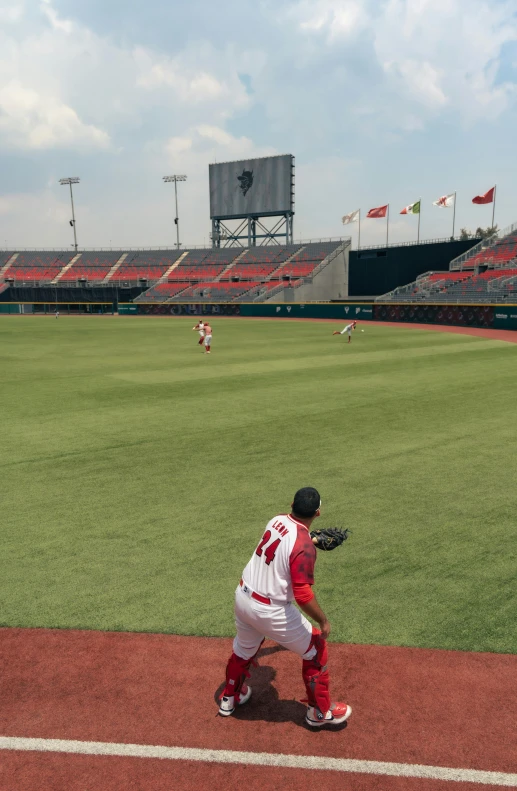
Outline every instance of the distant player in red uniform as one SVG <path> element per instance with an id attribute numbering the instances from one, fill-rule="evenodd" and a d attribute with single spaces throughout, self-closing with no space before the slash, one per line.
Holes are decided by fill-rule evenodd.
<path id="1" fill-rule="evenodd" d="M 205 336 L 205 323 L 201 320 L 191 329 L 199 331 L 200 338 L 198 342 L 198 345 L 203 345 Z"/>
<path id="2" fill-rule="evenodd" d="M 331 703 L 329 691 L 328 654 L 326 641 L 330 632 L 330 625 L 313 592 L 316 548 L 309 532 L 311 524 L 320 514 L 321 497 L 315 488 L 305 487 L 296 492 L 290 513 L 276 516 L 268 522 L 264 534 L 242 574 L 242 578 L 235 592 L 235 617 L 237 633 L 233 645 L 233 652 L 226 667 L 226 682 L 220 701 L 219 715 L 228 716 L 250 699 L 252 692 L 246 682 L 251 664 L 266 636 L 302 658 L 302 675 L 306 690 L 308 707 L 305 720 L 310 727 L 335 726 L 346 721 L 352 712 L 351 707 L 342 702 Z M 315 629 L 299 609 L 319 625 L 320 629 Z"/>
<path id="3" fill-rule="evenodd" d="M 348 335 L 348 343 L 352 342 L 351 341 L 351 335 L 353 330 L 355 330 L 358 321 L 354 321 L 347 325 L 346 325 L 342 331 L 335 331 L 331 334 L 336 335 L 344 335 L 346 332 Z"/>
<path id="4" fill-rule="evenodd" d="M 210 354 L 211 352 L 212 328 L 209 322 L 204 323 L 204 329 L 205 335 L 204 337 L 205 353 Z"/>

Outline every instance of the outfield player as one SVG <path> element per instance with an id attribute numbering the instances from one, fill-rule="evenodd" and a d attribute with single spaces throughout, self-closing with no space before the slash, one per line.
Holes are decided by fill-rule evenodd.
<path id="1" fill-rule="evenodd" d="M 200 338 L 198 342 L 198 345 L 203 345 L 205 336 L 205 323 L 201 320 L 191 329 L 196 330 L 199 332 Z"/>
<path id="2" fill-rule="evenodd" d="M 212 328 L 209 322 L 204 323 L 204 329 L 205 335 L 204 337 L 205 353 L 210 354 L 211 352 L 212 330 Z"/>
<path id="3" fill-rule="evenodd" d="M 302 658 L 302 675 L 306 690 L 308 707 L 305 720 L 310 727 L 334 726 L 345 722 L 352 712 L 351 707 L 344 703 L 331 703 L 329 689 L 328 656 L 326 640 L 330 632 L 330 625 L 313 592 L 316 548 L 308 531 L 312 523 L 320 514 L 321 500 L 318 492 L 313 487 L 305 487 L 296 492 L 290 514 L 277 515 L 268 522 L 264 534 L 242 574 L 242 578 L 235 592 L 235 617 L 237 633 L 233 645 L 233 651 L 227 665 L 225 686 L 221 696 L 219 712 L 221 716 L 230 716 L 238 705 L 242 705 L 250 699 L 252 692 L 246 682 L 251 664 L 266 636 Z M 319 625 L 319 630 L 314 627 L 294 604 Z"/>
<path id="4" fill-rule="evenodd" d="M 346 325 L 342 331 L 335 331 L 331 334 L 336 335 L 341 335 L 348 334 L 348 343 L 352 342 L 351 341 L 351 336 L 353 329 L 354 331 L 357 325 L 357 321 L 354 320 L 354 321 L 347 325 Z"/>

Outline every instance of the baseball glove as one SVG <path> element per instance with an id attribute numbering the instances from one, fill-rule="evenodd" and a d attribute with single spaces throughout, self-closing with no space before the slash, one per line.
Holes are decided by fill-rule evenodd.
<path id="1" fill-rule="evenodd" d="M 347 529 L 343 530 L 338 528 L 328 528 L 324 529 L 313 530 L 310 535 L 317 548 L 324 551 L 330 551 L 341 545 L 348 537 L 351 531 Z"/>

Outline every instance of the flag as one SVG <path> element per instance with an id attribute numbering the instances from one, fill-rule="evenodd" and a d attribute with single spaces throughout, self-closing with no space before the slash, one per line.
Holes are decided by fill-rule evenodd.
<path id="1" fill-rule="evenodd" d="M 386 217 L 388 208 L 388 204 L 383 206 L 371 209 L 366 216 L 368 218 L 382 218 Z"/>
<path id="2" fill-rule="evenodd" d="M 342 223 L 345 224 L 349 224 L 358 221 L 360 212 L 360 210 L 357 210 L 353 212 L 342 217 Z"/>
<path id="3" fill-rule="evenodd" d="M 483 195 L 479 195 L 473 198 L 472 201 L 475 204 L 485 204 L 492 203 L 494 200 L 495 187 L 493 187 L 484 194 Z"/>
<path id="4" fill-rule="evenodd" d="M 455 200 L 455 193 L 454 193 L 440 197 L 437 201 L 433 201 L 433 205 L 446 208 L 454 206 Z"/>
<path id="5" fill-rule="evenodd" d="M 405 207 L 400 213 L 401 214 L 420 214 L 420 200 L 416 202 Z"/>

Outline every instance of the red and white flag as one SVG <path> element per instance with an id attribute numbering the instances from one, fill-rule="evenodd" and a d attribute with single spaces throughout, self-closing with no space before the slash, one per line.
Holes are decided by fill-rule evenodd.
<path id="1" fill-rule="evenodd" d="M 342 223 L 345 224 L 349 224 L 355 222 L 359 220 L 360 210 L 357 210 L 353 212 L 342 217 Z"/>
<path id="2" fill-rule="evenodd" d="M 479 195 L 473 198 L 472 201 L 475 204 L 486 204 L 494 202 L 495 187 L 493 187 L 484 194 L 483 195 Z"/>
<path id="3" fill-rule="evenodd" d="M 454 206 L 455 200 L 455 193 L 450 194 L 442 196 L 438 200 L 433 202 L 433 205 L 446 208 Z"/>
<path id="4" fill-rule="evenodd" d="M 368 218 L 385 218 L 387 214 L 388 206 L 389 204 L 380 207 L 374 208 L 369 210 L 366 216 Z"/>

